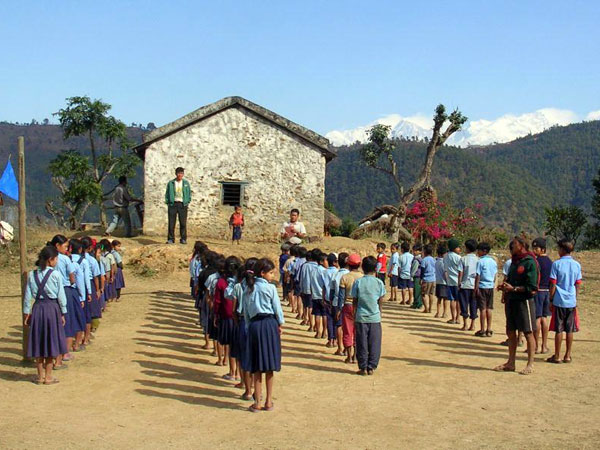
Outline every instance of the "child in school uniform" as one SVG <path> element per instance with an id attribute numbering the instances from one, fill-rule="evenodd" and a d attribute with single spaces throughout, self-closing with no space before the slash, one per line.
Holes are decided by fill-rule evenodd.
<path id="1" fill-rule="evenodd" d="M 460 312 L 459 305 L 459 266 L 461 261 L 460 252 L 460 244 L 458 240 L 453 238 L 448 241 L 448 251 L 443 259 L 445 279 L 446 279 L 447 293 L 448 299 L 450 303 L 450 309 L 451 317 L 446 323 L 458 324 Z"/>
<path id="2" fill-rule="evenodd" d="M 343 343 L 346 355 L 345 363 L 349 364 L 355 362 L 355 346 L 356 342 L 355 335 L 355 320 L 354 322 L 355 310 L 352 295 L 352 289 L 355 281 L 363 276 L 359 269 L 361 262 L 360 255 L 353 253 L 347 259 L 349 272 L 341 277 L 338 298 L 338 305 L 343 302 L 343 307 L 341 315 L 342 319 Z"/>
<path id="3" fill-rule="evenodd" d="M 436 273 L 435 268 L 436 262 L 432 255 L 433 253 L 433 246 L 429 244 L 424 247 L 424 252 L 425 256 L 421 262 L 421 290 L 423 299 L 424 313 L 431 313 L 436 284 Z"/>
<path id="4" fill-rule="evenodd" d="M 391 255 L 388 273 L 388 276 L 390 280 L 390 297 L 389 301 L 393 302 L 397 302 L 397 289 L 399 285 L 399 277 L 400 257 L 398 253 L 399 245 L 398 243 L 393 243 L 391 246 L 392 255 Z"/>
<path id="5" fill-rule="evenodd" d="M 105 283 L 104 288 L 105 296 L 105 300 L 108 304 L 116 299 L 116 291 L 114 283 L 116 271 L 116 261 L 112 253 L 112 246 L 108 239 L 102 239 L 99 243 L 101 250 L 101 262 L 104 266 L 105 274 Z"/>
<path id="6" fill-rule="evenodd" d="M 206 294 L 206 300 L 208 304 L 208 336 L 211 341 L 212 339 L 213 347 L 212 356 L 217 356 L 218 358 L 216 365 L 224 366 L 225 364 L 222 353 L 222 347 L 218 343 L 218 334 L 219 332 L 218 323 L 215 319 L 214 300 L 215 291 L 225 264 L 225 259 L 223 255 L 217 255 L 214 261 L 215 272 L 210 275 L 205 282 Z"/>
<path id="7" fill-rule="evenodd" d="M 298 247 L 297 245 L 292 245 L 289 250 L 290 256 L 285 262 L 282 269 L 283 273 L 283 298 L 287 301 L 289 306 L 291 306 L 291 313 L 297 315 L 298 309 L 293 290 L 293 281 L 292 272 L 293 268 L 298 252 L 297 253 Z"/>
<path id="8" fill-rule="evenodd" d="M 313 303 L 312 305 L 311 279 L 313 271 L 317 270 L 318 264 L 316 261 L 320 255 L 320 251 L 318 249 L 314 249 L 306 253 L 306 261 L 300 270 L 299 278 L 300 288 L 303 310 L 303 319 L 300 325 L 309 325 L 308 332 L 314 331 L 314 321 L 312 313 Z"/>
<path id="9" fill-rule="evenodd" d="M 217 253 L 212 251 L 207 251 L 204 255 L 202 267 L 204 268 L 198 273 L 198 286 L 196 294 L 198 298 L 200 322 L 203 332 L 205 343 L 202 347 L 202 349 L 210 349 L 209 329 L 211 328 L 210 319 L 210 300 L 206 286 L 210 284 L 209 278 L 216 272 L 215 262 L 218 257 Z"/>
<path id="10" fill-rule="evenodd" d="M 536 353 L 546 354 L 549 350 L 547 343 L 549 328 L 549 322 L 548 318 L 551 316 L 549 295 L 550 283 L 550 274 L 553 262 L 546 254 L 546 239 L 540 237 L 535 239 L 532 243 L 532 249 L 536 257 L 540 273 L 540 277 L 539 288 L 535 297 L 537 326 L 534 335 L 536 339 Z"/>
<path id="11" fill-rule="evenodd" d="M 579 331 L 579 322 L 577 312 L 577 299 L 579 288 L 582 282 L 582 276 L 581 265 L 571 257 L 574 247 L 574 242 L 568 239 L 560 239 L 558 243 L 558 251 L 560 258 L 552 264 L 550 276 L 550 297 L 553 307 L 550 330 L 555 332 L 555 352 L 547 361 L 553 363 L 561 363 L 560 354 L 564 332 L 566 336 L 566 349 L 562 363 L 572 363 L 572 346 L 574 338 L 574 333 Z"/>
<path id="12" fill-rule="evenodd" d="M 327 268 L 323 277 L 324 285 L 323 296 L 323 300 L 325 311 L 325 317 L 327 328 L 327 342 L 326 347 L 330 348 L 335 346 L 336 336 L 336 321 L 335 308 L 331 294 L 331 289 L 333 281 L 339 271 L 338 258 L 335 253 L 330 253 L 327 257 Z"/>
<path id="13" fill-rule="evenodd" d="M 422 259 L 421 255 L 422 251 L 422 245 L 418 243 L 413 246 L 413 260 L 411 264 L 411 277 L 413 288 L 413 301 L 411 307 L 413 309 L 419 309 L 423 306 L 423 302 L 421 286 L 421 265 Z"/>
<path id="14" fill-rule="evenodd" d="M 377 261 L 376 276 L 385 284 L 386 279 L 387 263 L 387 256 L 385 252 L 386 248 L 386 243 L 378 243 L 376 248 L 377 254 Z"/>
<path id="15" fill-rule="evenodd" d="M 96 250 L 92 239 L 86 236 L 81 239 L 83 245 L 85 249 L 85 260 L 89 266 L 88 276 L 90 291 L 88 292 L 89 296 L 89 302 L 85 305 L 88 307 L 86 311 L 86 320 L 85 345 L 89 345 L 91 339 L 93 339 L 92 331 L 93 325 L 98 325 L 99 319 L 102 315 L 101 310 L 100 297 L 101 293 L 100 278 L 101 277 L 100 266 L 95 256 Z"/>
<path id="16" fill-rule="evenodd" d="M 283 288 L 284 280 L 284 271 L 283 269 L 286 262 L 290 257 L 290 252 L 291 244 L 287 243 L 283 243 L 280 248 L 281 252 L 279 259 L 279 283 Z M 285 299 L 285 294 L 284 297 Z"/>
<path id="17" fill-rule="evenodd" d="M 237 343 L 233 351 L 236 358 L 242 382 L 236 386 L 245 389 L 241 397 L 244 400 L 252 400 L 253 385 L 248 356 L 247 335 L 247 329 L 244 314 L 244 295 L 247 285 L 246 278 L 254 278 L 255 274 L 254 269 L 259 259 L 250 256 L 245 262 L 238 272 L 238 281 L 234 286 L 231 294 L 234 304 L 235 317 L 237 330 Z"/>
<path id="18" fill-rule="evenodd" d="M 114 287 L 116 291 L 116 300 L 120 301 L 121 294 L 121 290 L 125 287 L 125 280 L 123 270 L 123 261 L 121 253 L 121 242 L 117 240 L 113 240 L 111 243 L 112 245 L 112 249 L 111 253 L 115 260 L 116 268 L 114 283 Z"/>
<path id="19" fill-rule="evenodd" d="M 439 244 L 437 248 L 437 256 L 435 266 L 436 289 L 435 293 L 437 300 L 437 305 L 435 318 L 446 318 L 447 316 L 448 300 L 447 287 L 444 268 L 444 257 L 447 253 L 445 244 Z M 440 316 L 440 311 L 443 305 L 443 312 Z"/>
<path id="20" fill-rule="evenodd" d="M 224 267 L 221 276 L 216 285 L 214 298 L 215 320 L 217 320 L 219 332 L 218 337 L 218 342 L 222 348 L 223 354 L 223 362 L 228 360 L 229 366 L 229 373 L 222 377 L 227 380 L 236 380 L 237 366 L 235 356 L 231 355 L 231 350 L 237 337 L 237 332 L 234 321 L 234 303 L 232 297 L 225 292 L 229 289 L 232 290 L 234 285 L 237 281 L 236 277 L 242 262 L 235 256 L 230 256 L 225 261 Z M 236 354 L 237 348 L 234 352 Z"/>
<path id="21" fill-rule="evenodd" d="M 304 305 L 302 297 L 302 292 L 300 278 L 303 266 L 307 262 L 306 258 L 308 253 L 305 247 L 299 246 L 301 247 L 297 247 L 297 257 L 293 265 L 290 269 L 290 273 L 293 285 L 293 294 L 295 298 L 295 302 L 297 307 L 297 314 L 296 319 L 302 319 L 301 325 L 305 325 L 304 316 Z"/>
<path id="22" fill-rule="evenodd" d="M 314 324 L 315 338 L 323 339 L 327 328 L 325 306 L 324 302 L 325 288 L 325 273 L 328 266 L 327 259 L 327 254 L 323 253 L 317 249 L 313 249 L 313 255 L 314 259 L 317 264 L 316 268 L 313 268 L 310 278 L 310 286 L 312 305 L 312 317 L 314 317 Z"/>
<path id="23" fill-rule="evenodd" d="M 478 245 L 477 250 L 479 258 L 476 268 L 476 273 L 474 293 L 480 313 L 480 330 L 474 335 L 480 337 L 486 336 L 489 337 L 493 336 L 492 325 L 493 298 L 497 271 L 497 266 L 496 262 L 489 254 L 491 247 L 488 243 L 483 242 Z"/>
<path id="24" fill-rule="evenodd" d="M 337 345 L 337 351 L 333 354 L 340 356 L 344 354 L 342 319 L 342 312 L 345 299 L 340 296 L 340 286 L 342 277 L 348 273 L 349 273 L 347 266 L 348 253 L 343 252 L 339 254 L 337 262 L 338 270 L 332 280 L 330 290 L 330 296 L 334 311 L 334 318 L 333 322 Z"/>
<path id="25" fill-rule="evenodd" d="M 58 253 L 58 260 L 55 268 L 57 272 L 61 277 L 67 301 L 67 313 L 65 317 L 64 333 L 66 337 L 66 346 L 68 350 L 65 355 L 59 355 L 56 359 L 54 370 L 59 370 L 64 368 L 63 361 L 67 362 L 73 358 L 69 352 L 72 347 L 74 338 L 78 330 L 76 328 L 75 311 L 80 305 L 77 291 L 73 286 L 76 280 L 75 277 L 76 269 L 68 255 L 69 241 L 65 236 L 60 234 L 54 236 L 52 240 L 47 243 L 48 246 L 52 246 L 56 248 Z"/>
<path id="26" fill-rule="evenodd" d="M 234 208 L 234 213 L 230 216 L 229 223 L 230 230 L 232 231 L 232 243 L 236 242 L 239 244 L 242 237 L 242 230 L 245 225 L 245 221 L 241 206 L 237 205 Z"/>
<path id="27" fill-rule="evenodd" d="M 191 296 L 196 299 L 195 308 L 199 309 L 197 297 L 198 277 L 200 272 L 202 268 L 202 258 L 206 249 L 206 245 L 200 241 L 196 241 L 194 244 L 194 247 L 192 255 L 190 259 L 189 267 L 190 281 Z"/>
<path id="28" fill-rule="evenodd" d="M 353 285 L 351 291 L 355 313 L 356 341 L 356 354 L 359 370 L 358 375 L 373 375 L 378 366 L 381 353 L 381 338 L 382 334 L 380 305 L 385 296 L 385 287 L 382 281 L 375 276 L 377 261 L 371 255 L 362 260 L 362 268 L 364 276 L 356 280 Z"/>
<path id="29" fill-rule="evenodd" d="M 36 384 L 55 384 L 59 381 L 52 376 L 54 358 L 67 353 L 66 339 L 64 331 L 65 317 L 67 313 L 67 303 L 62 276 L 55 268 L 58 262 L 58 252 L 55 246 L 46 246 L 40 253 L 36 264 L 38 268 L 30 272 L 28 276 L 23 307 L 24 323 L 29 326 L 29 335 L 27 351 L 27 357 L 36 359 L 37 375 Z"/>
<path id="30" fill-rule="evenodd" d="M 410 252 L 410 246 L 408 242 L 403 242 L 401 245 L 400 268 L 399 287 L 401 291 L 402 300 L 400 304 L 403 305 L 411 305 L 413 300 L 413 292 L 414 284 L 411 277 L 411 270 L 414 257 Z"/>
<path id="31" fill-rule="evenodd" d="M 249 370 L 252 374 L 254 385 L 254 402 L 248 409 L 253 412 L 274 410 L 273 395 L 274 372 L 281 370 L 281 334 L 284 317 L 276 287 L 271 282 L 276 278 L 276 271 L 274 263 L 266 258 L 258 261 L 255 270 L 255 278 L 246 278 L 247 286 L 244 295 L 244 304 L 243 308 L 246 325 L 248 329 L 248 348 Z M 265 374 L 266 388 L 266 397 L 264 405 L 261 404 L 263 374 Z"/>
<path id="32" fill-rule="evenodd" d="M 87 262 L 83 253 L 83 244 L 77 239 L 71 239 L 69 243 L 70 249 L 71 260 L 75 268 L 75 283 L 72 287 L 76 290 L 79 303 L 74 309 L 74 316 L 66 319 L 73 321 L 76 332 L 74 339 L 69 347 L 69 351 L 79 352 L 83 343 L 86 327 L 86 322 L 85 305 L 88 301 L 89 283 L 86 271 Z"/>
<path id="33" fill-rule="evenodd" d="M 460 287 L 459 298 L 461 314 L 463 318 L 463 327 L 461 328 L 462 332 L 467 330 L 467 318 L 470 318 L 470 324 L 468 331 L 474 331 L 475 321 L 478 317 L 477 308 L 477 301 L 474 294 L 475 283 L 477 264 L 479 259 L 475 253 L 477 249 L 477 241 L 470 239 L 465 242 L 467 254 L 461 258 L 459 266 L 459 277 Z"/>

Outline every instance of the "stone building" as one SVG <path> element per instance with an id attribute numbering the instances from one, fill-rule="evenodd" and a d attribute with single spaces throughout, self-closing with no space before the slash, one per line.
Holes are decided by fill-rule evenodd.
<path id="1" fill-rule="evenodd" d="M 166 184 L 174 175 L 174 168 L 185 167 L 186 179 L 191 183 L 192 197 L 188 215 L 188 233 L 191 239 L 198 235 L 219 238 L 229 237 L 228 220 L 235 204 L 243 205 L 246 222 L 244 235 L 257 239 L 274 239 L 278 234 L 281 223 L 289 217 L 290 208 L 299 208 L 309 236 L 322 236 L 324 227 L 325 164 L 335 157 L 327 139 L 264 108 L 240 97 L 228 97 L 199 109 L 144 136 L 143 143 L 135 147 L 135 151 L 145 161 L 144 195 L 145 199 L 144 234 L 166 234 L 167 222 L 167 208 L 164 201 Z"/>

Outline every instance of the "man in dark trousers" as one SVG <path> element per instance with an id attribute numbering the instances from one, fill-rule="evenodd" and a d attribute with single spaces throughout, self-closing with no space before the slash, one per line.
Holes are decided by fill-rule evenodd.
<path id="1" fill-rule="evenodd" d="M 184 179 L 184 170 L 181 166 L 175 170 L 176 178 L 168 182 L 165 197 L 165 201 L 168 206 L 168 237 L 167 244 L 173 244 L 175 241 L 174 232 L 176 219 L 179 218 L 180 230 L 180 244 L 187 244 L 187 218 L 188 206 L 191 200 L 191 190 L 189 182 Z"/>
<path id="2" fill-rule="evenodd" d="M 141 200 L 131 197 L 127 188 L 127 179 L 124 175 L 119 178 L 119 185 L 114 189 L 113 200 L 115 211 L 112 221 L 105 232 L 105 236 L 110 237 L 113 232 L 121 221 L 123 221 L 125 226 L 125 237 L 133 237 L 132 230 L 131 221 L 128 208 L 131 202 L 141 202 Z"/>

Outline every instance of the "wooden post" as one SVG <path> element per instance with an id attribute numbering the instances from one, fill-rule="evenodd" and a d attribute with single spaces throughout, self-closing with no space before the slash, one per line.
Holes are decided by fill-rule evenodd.
<path id="1" fill-rule="evenodd" d="M 21 313 L 22 311 L 22 301 L 24 297 L 27 279 L 26 229 L 26 201 L 25 178 L 25 159 L 24 136 L 18 137 L 18 185 L 19 199 L 18 203 L 19 217 L 19 237 L 20 259 L 21 287 Z M 22 355 L 24 361 L 26 360 L 27 344 L 29 328 L 23 323 Z"/>

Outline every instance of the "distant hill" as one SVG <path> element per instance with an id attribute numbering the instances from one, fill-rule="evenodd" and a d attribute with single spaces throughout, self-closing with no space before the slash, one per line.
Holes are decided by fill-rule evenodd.
<path id="1" fill-rule="evenodd" d="M 438 152 L 433 172 L 433 182 L 441 198 L 458 207 L 482 204 L 482 214 L 488 224 L 499 226 L 511 232 L 523 229 L 533 231 L 539 230 L 543 220 L 543 207 L 570 204 L 588 208 L 593 192 L 591 183 L 600 168 L 600 120 L 552 128 L 540 134 L 527 136 L 505 144 L 469 148 L 445 147 Z M 72 148 L 86 152 L 88 145 L 85 137 L 63 141 L 61 128 L 56 125 L 19 125 L 0 123 L 0 166 L 2 170 L 10 153 L 16 171 L 17 155 L 17 136 L 24 135 L 26 148 L 27 195 L 29 214 L 45 215 L 44 205 L 47 199 L 57 195 L 56 189 L 52 186 L 47 168 L 49 161 L 62 150 Z M 357 145 L 336 148 L 339 156 L 327 166 L 326 199 L 332 202 L 339 216 L 360 219 L 375 206 L 396 201 L 396 192 L 386 175 L 366 167 L 360 160 Z M 408 185 L 420 169 L 425 156 L 426 143 L 399 139 L 396 143 L 396 157 L 402 177 Z M 145 129 L 133 127 L 128 129 L 129 137 L 139 143 Z M 131 181 L 134 192 L 141 193 L 143 179 L 140 166 L 139 175 Z M 96 218 L 92 210 L 90 218 Z"/>
<path id="2" fill-rule="evenodd" d="M 444 147 L 437 154 L 433 172 L 433 183 L 441 197 L 460 207 L 482 204 L 482 214 L 488 224 L 499 226 L 509 231 L 540 230 L 544 215 L 544 207 L 569 204 L 588 208 L 593 194 L 592 181 L 600 167 L 600 120 L 559 127 L 554 127 L 542 133 L 521 138 L 509 143 L 471 148 Z M 365 167 L 361 161 L 357 146 L 338 147 L 338 157 L 328 165 L 326 184 L 326 199 L 334 204 L 339 215 L 360 219 L 376 205 L 398 201 L 396 191 L 385 174 Z M 408 186 L 420 169 L 425 156 L 426 143 L 398 140 L 396 144 L 396 160 L 403 179 Z"/>

